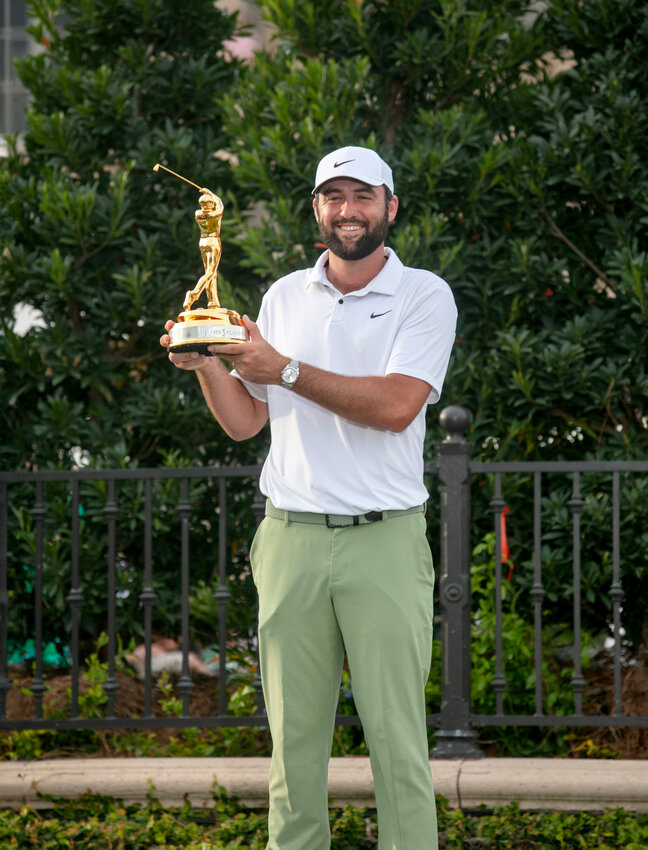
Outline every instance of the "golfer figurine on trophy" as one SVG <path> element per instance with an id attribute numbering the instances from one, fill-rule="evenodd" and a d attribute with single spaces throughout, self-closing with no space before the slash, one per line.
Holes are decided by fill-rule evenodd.
<path id="1" fill-rule="evenodd" d="M 155 172 L 162 169 L 195 187 L 200 193 L 199 208 L 195 213 L 195 219 L 200 230 L 199 246 L 203 261 L 204 272 L 193 289 L 186 292 L 183 309 L 170 332 L 171 343 L 168 350 L 179 352 L 197 351 L 210 356 L 209 345 L 247 342 L 247 332 L 238 312 L 220 307 L 217 291 L 217 272 L 222 250 L 220 235 L 221 223 L 224 208 L 221 200 L 215 193 L 201 187 L 158 163 L 153 167 Z M 203 292 L 207 293 L 208 303 L 206 308 L 190 309 Z"/>

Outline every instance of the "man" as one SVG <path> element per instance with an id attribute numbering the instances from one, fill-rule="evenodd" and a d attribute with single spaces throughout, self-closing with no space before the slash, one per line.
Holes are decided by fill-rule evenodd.
<path id="1" fill-rule="evenodd" d="M 259 637 L 262 678 L 273 745 L 270 779 L 269 850 L 328 850 L 330 843 L 327 802 L 327 773 L 344 653 L 348 659 L 355 701 L 370 751 L 377 803 L 380 850 L 432 850 L 437 847 L 436 813 L 427 747 L 424 691 L 431 659 L 434 571 L 425 535 L 423 461 L 426 404 L 438 401 L 455 335 L 456 309 L 448 284 L 430 272 L 406 268 L 384 242 L 398 209 L 391 169 L 374 151 L 348 146 L 324 156 L 317 169 L 312 207 L 327 249 L 312 269 L 294 272 L 276 282 L 264 297 L 257 324 L 244 317 L 250 344 L 221 346 L 213 350 L 235 365 L 230 374 L 219 358 L 193 354 L 168 354 L 177 367 L 196 371 L 209 408 L 229 435 L 238 440 L 254 436 L 270 419 L 272 445 L 261 476 L 261 488 L 269 502 L 252 547 L 251 564 L 259 596 Z"/>

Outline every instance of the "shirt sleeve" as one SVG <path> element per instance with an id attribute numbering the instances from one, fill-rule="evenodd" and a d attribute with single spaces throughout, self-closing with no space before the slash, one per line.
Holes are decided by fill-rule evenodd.
<path id="1" fill-rule="evenodd" d="M 268 400 L 267 386 L 265 385 L 258 384 L 245 380 L 234 370 L 229 374 L 231 374 L 239 380 L 246 388 L 249 394 L 256 399 L 267 404 Z"/>
<path id="2" fill-rule="evenodd" d="M 418 299 L 405 316 L 397 334 L 385 370 L 385 374 L 402 374 L 424 380 L 431 386 L 428 403 L 434 403 L 439 400 L 456 334 L 457 310 L 450 287 L 438 277 L 432 291 L 427 287 L 424 297 Z"/>

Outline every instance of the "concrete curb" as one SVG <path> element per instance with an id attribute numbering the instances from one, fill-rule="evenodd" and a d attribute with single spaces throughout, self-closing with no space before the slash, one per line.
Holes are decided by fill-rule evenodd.
<path id="1" fill-rule="evenodd" d="M 51 803 L 38 798 L 38 792 L 71 800 L 89 792 L 118 798 L 128 803 L 145 803 L 149 792 L 166 807 L 179 807 L 188 799 L 195 808 L 213 806 L 212 791 L 220 785 L 248 806 L 262 808 L 267 806 L 269 758 L 195 758 L 65 759 L 0 763 L 0 808 L 15 808 L 25 805 L 46 809 Z M 436 793 L 445 796 L 454 808 L 473 809 L 482 805 L 492 808 L 516 801 L 524 810 L 565 811 L 599 811 L 608 808 L 622 808 L 637 812 L 648 812 L 648 761 L 487 758 L 479 760 L 430 760 Z M 370 808 L 375 806 L 371 769 L 367 757 L 331 758 L 329 773 L 329 795 L 332 806 L 350 805 Z"/>

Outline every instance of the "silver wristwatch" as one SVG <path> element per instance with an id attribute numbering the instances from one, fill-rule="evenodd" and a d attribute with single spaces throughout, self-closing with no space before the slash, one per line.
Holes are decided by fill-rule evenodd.
<path id="1" fill-rule="evenodd" d="M 281 385 L 287 389 L 293 389 L 294 386 L 299 377 L 299 362 L 295 360 L 291 360 L 284 368 L 281 373 Z"/>

